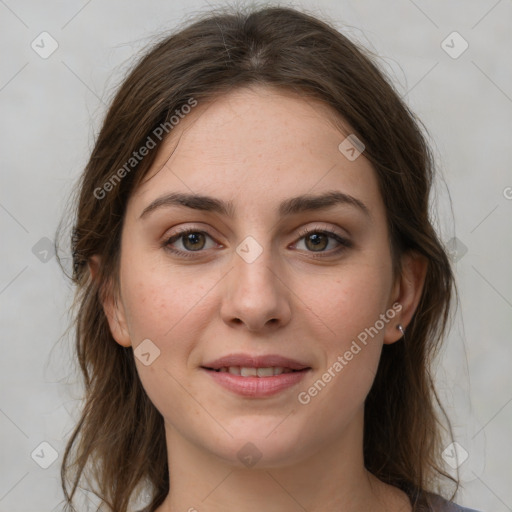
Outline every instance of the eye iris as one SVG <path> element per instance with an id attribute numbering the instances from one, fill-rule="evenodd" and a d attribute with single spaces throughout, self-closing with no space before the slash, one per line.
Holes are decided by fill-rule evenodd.
<path id="1" fill-rule="evenodd" d="M 328 241 L 326 234 L 314 233 L 309 235 L 306 238 L 306 245 L 309 249 L 308 242 L 312 242 L 315 249 L 325 249 L 326 245 Z M 322 244 L 323 241 L 323 245 L 319 248 L 319 244 Z"/>
<path id="2" fill-rule="evenodd" d="M 182 235 L 183 243 L 184 247 L 188 250 L 193 251 L 201 250 L 205 244 L 205 237 L 203 233 L 199 232 L 190 232 Z M 329 238 L 326 234 L 319 232 L 309 234 L 305 238 L 305 242 L 307 247 L 315 252 L 319 252 L 323 250 L 327 247 Z"/>
<path id="3" fill-rule="evenodd" d="M 191 251 L 202 249 L 204 245 L 204 239 L 204 235 L 200 233 L 189 233 L 185 235 L 184 234 L 183 240 L 184 246 L 189 250 L 193 250 Z M 199 239 L 199 247 L 197 245 Z M 189 245 L 190 242 L 193 245 Z M 202 240 L 202 244 L 200 243 Z"/>

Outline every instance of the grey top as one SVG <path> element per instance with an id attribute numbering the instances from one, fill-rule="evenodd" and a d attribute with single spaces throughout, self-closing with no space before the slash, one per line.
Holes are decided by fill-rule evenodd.
<path id="1" fill-rule="evenodd" d="M 455 503 L 450 502 L 439 496 L 435 494 L 434 499 L 435 499 L 434 512 L 481 512 L 474 509 L 463 507 Z"/>
<path id="2" fill-rule="evenodd" d="M 456 504 L 447 502 L 447 504 L 444 509 L 440 509 L 443 511 L 450 512 L 481 512 L 474 509 L 467 508 Z"/>
<path id="3" fill-rule="evenodd" d="M 482 512 L 480 511 L 460 506 L 455 503 L 446 500 L 440 496 L 434 495 L 435 504 L 432 512 Z M 154 512 L 148 507 L 147 507 L 139 512 Z"/>

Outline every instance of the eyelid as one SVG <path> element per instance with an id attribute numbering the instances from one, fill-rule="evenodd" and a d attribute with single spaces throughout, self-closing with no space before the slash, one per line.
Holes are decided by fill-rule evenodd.
<path id="1" fill-rule="evenodd" d="M 195 253 L 203 253 L 207 251 L 203 249 L 196 251 L 183 251 L 179 249 L 170 248 L 171 242 L 174 243 L 179 240 L 186 235 L 192 233 L 199 233 L 204 235 L 212 240 L 217 247 L 223 247 L 223 245 L 217 242 L 215 238 L 208 231 L 194 227 L 190 227 L 184 228 L 179 226 L 173 234 L 164 236 L 162 243 L 163 247 L 170 251 L 178 254 L 187 256 L 192 255 Z"/>
<path id="2" fill-rule="evenodd" d="M 339 246 L 336 248 L 329 251 L 306 251 L 309 255 L 321 257 L 335 256 L 344 250 L 351 248 L 354 246 L 353 242 L 347 237 L 329 227 L 322 227 L 317 225 L 312 227 L 307 227 L 300 231 L 294 245 L 296 244 L 309 234 L 318 233 L 327 234 L 331 239 L 335 239 Z"/>
<path id="3" fill-rule="evenodd" d="M 170 239 L 174 238 L 178 238 L 189 233 L 202 233 L 208 236 L 214 240 L 219 237 L 215 234 L 210 233 L 210 231 L 216 231 L 209 226 L 207 229 L 198 225 L 187 225 L 187 227 L 178 226 L 178 227 L 172 229 L 172 234 L 164 234 L 162 238 L 162 243 L 167 243 Z M 217 242 L 215 242 L 219 245 L 223 245 Z"/>
<path id="4" fill-rule="evenodd" d="M 302 237 L 311 233 L 321 232 L 329 234 L 347 241 L 348 243 L 348 236 L 346 236 L 341 233 L 330 227 L 324 227 L 318 224 L 311 227 L 306 227 L 301 229 L 298 234 L 298 237 L 302 238 Z"/>

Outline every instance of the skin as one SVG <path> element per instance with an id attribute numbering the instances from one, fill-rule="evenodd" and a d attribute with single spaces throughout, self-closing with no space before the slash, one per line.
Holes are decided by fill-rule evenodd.
<path id="1" fill-rule="evenodd" d="M 379 192 L 375 172 L 364 154 L 350 162 L 337 147 L 351 131 L 346 124 L 344 133 L 333 123 L 334 113 L 321 103 L 264 86 L 239 89 L 210 103 L 200 104 L 174 128 L 143 183 L 128 202 L 122 236 L 118 291 L 103 302 L 112 333 L 119 345 L 136 347 L 149 338 L 161 354 L 147 367 L 136 358 L 138 372 L 147 394 L 165 420 L 171 491 L 157 512 L 242 510 L 246 512 L 355 511 L 411 511 L 411 504 L 404 493 L 380 481 L 364 469 L 362 449 L 364 400 L 371 387 L 383 345 L 397 342 L 402 336 L 396 325 L 406 328 L 419 301 L 427 263 L 413 254 L 402 257 L 402 275 L 393 276 L 384 205 Z M 233 352 L 284 355 L 307 363 L 312 369 L 301 383 L 272 397 L 255 399 L 238 396 L 217 385 L 200 365 Z M 346 351 L 361 332 L 372 325 L 397 302 L 402 310 L 305 406 L 297 401 L 298 392 L 307 390 Z M 282 217 L 276 211 L 281 201 L 303 194 L 319 194 L 337 190 L 363 201 L 370 215 L 353 206 L 344 205 Z M 140 218 L 143 211 L 156 199 L 170 192 L 198 193 L 233 202 L 234 217 L 177 206 L 157 208 Z M 190 258 L 173 254 L 165 246 L 166 241 L 185 227 L 208 234 L 190 243 L 179 237 L 170 246 L 190 254 Z M 250 234 L 263 251 L 251 264 L 238 255 L 237 247 Z M 334 238 L 324 238 L 317 248 L 303 232 L 307 228 L 316 233 L 330 229 L 353 244 L 345 249 Z M 246 467 L 236 454 L 249 441 L 261 452 L 261 458 L 254 467 Z"/>

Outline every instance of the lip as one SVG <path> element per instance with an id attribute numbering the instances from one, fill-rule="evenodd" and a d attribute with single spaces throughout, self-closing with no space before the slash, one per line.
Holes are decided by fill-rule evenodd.
<path id="1" fill-rule="evenodd" d="M 258 368 L 275 367 L 279 367 L 288 368 L 294 370 L 302 370 L 310 368 L 308 364 L 279 355 L 273 354 L 257 356 L 253 356 L 248 354 L 230 354 L 216 360 L 203 364 L 202 367 L 206 369 L 218 369 L 232 366 Z"/>
<path id="2" fill-rule="evenodd" d="M 260 398 L 272 396 L 299 383 L 311 369 L 309 365 L 297 360 L 275 354 L 255 356 L 247 354 L 230 354 L 205 364 L 200 368 L 210 375 L 217 384 L 234 393 L 245 397 Z M 297 371 L 266 377 L 245 377 L 228 373 L 215 371 L 229 366 L 236 367 L 258 368 L 281 367 Z"/>
<path id="3" fill-rule="evenodd" d="M 219 372 L 203 367 L 201 369 L 212 377 L 216 383 L 228 390 L 244 397 L 259 398 L 269 397 L 278 393 L 299 383 L 311 370 L 311 368 L 304 369 L 299 371 L 266 377 L 245 377 L 228 373 Z"/>

